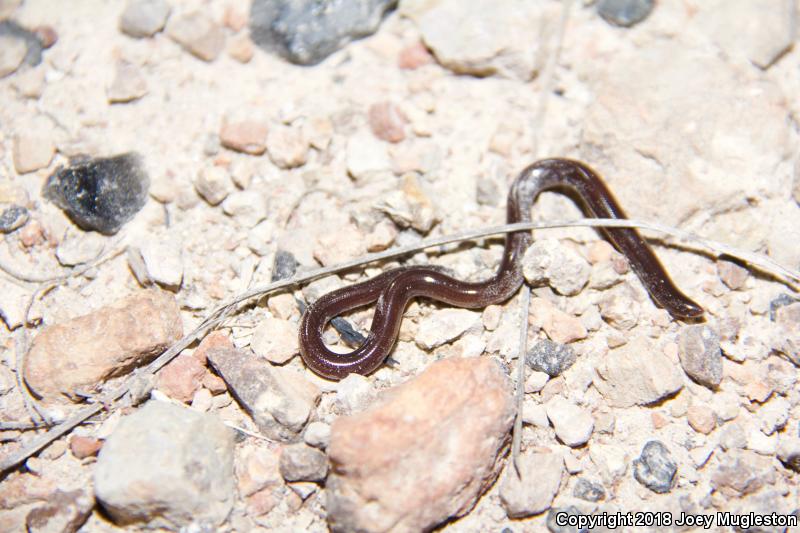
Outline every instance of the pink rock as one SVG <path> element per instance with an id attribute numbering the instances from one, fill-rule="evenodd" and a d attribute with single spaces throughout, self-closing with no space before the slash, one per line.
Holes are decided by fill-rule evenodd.
<path id="1" fill-rule="evenodd" d="M 45 328 L 34 340 L 26 359 L 24 378 L 35 394 L 49 401 L 61 401 L 78 396 L 77 392 L 90 392 L 97 389 L 102 382 L 112 377 L 123 375 L 153 359 L 184 335 L 178 304 L 170 293 L 158 290 L 140 292 L 87 315 Z"/>
<path id="2" fill-rule="evenodd" d="M 417 42 L 401 50 L 398 59 L 398 66 L 402 69 L 415 69 L 433 62 L 434 58 L 422 42 Z"/>
<path id="3" fill-rule="evenodd" d="M 225 45 L 225 31 L 202 12 L 196 11 L 171 19 L 167 29 L 169 36 L 186 50 L 200 59 L 210 62 L 217 58 Z"/>
<path id="4" fill-rule="evenodd" d="M 381 102 L 371 106 L 368 113 L 368 118 L 370 126 L 374 135 L 381 139 L 392 143 L 396 143 L 405 139 L 405 126 L 408 120 L 399 108 L 390 102 Z"/>
<path id="5" fill-rule="evenodd" d="M 234 122 L 226 121 L 223 122 L 220 132 L 220 140 L 222 145 L 233 150 L 246 153 L 253 155 L 262 155 L 266 150 L 267 126 L 259 121 L 251 120 L 246 120 Z"/>
<path id="6" fill-rule="evenodd" d="M 202 381 L 206 373 L 206 368 L 198 359 L 189 355 L 180 355 L 159 371 L 157 375 L 157 385 L 159 389 L 170 397 L 183 402 L 187 402 L 191 401 L 195 393 L 202 385 Z"/>
<path id="7" fill-rule="evenodd" d="M 208 351 L 216 347 L 232 349 L 234 346 L 228 335 L 220 331 L 214 331 L 205 336 L 191 355 L 203 364 L 202 365 L 206 365 Z"/>
<path id="8" fill-rule="evenodd" d="M 70 449 L 73 456 L 79 459 L 83 459 L 92 456 L 96 456 L 102 447 L 103 441 L 99 439 L 91 437 L 79 436 L 76 435 L 71 438 L 69 442 Z"/>
<path id="9" fill-rule="evenodd" d="M 428 530 L 449 518 L 466 514 L 498 475 L 514 416 L 513 387 L 497 360 L 488 358 L 446 359 L 435 363 L 412 381 L 389 390 L 369 409 L 354 415 L 341 417 L 334 422 L 328 452 L 332 469 L 327 481 L 329 522 L 332 530 L 353 531 L 411 531 Z"/>

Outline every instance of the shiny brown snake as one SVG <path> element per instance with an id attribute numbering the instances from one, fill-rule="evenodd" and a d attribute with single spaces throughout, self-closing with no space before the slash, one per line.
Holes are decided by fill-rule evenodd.
<path id="1" fill-rule="evenodd" d="M 299 336 L 301 354 L 307 366 L 323 377 L 338 380 L 351 373 L 370 374 L 385 361 L 397 338 L 404 310 L 411 299 L 422 296 L 463 308 L 479 308 L 503 302 L 515 294 L 523 282 L 521 258 L 533 239 L 528 230 L 507 233 L 500 267 L 494 276 L 484 281 L 468 282 L 455 279 L 436 266 L 412 266 L 393 269 L 363 282 L 328 293 L 309 306 L 302 318 Z M 563 192 L 578 202 L 589 217 L 625 219 L 626 215 L 596 172 L 583 163 L 569 159 L 553 158 L 538 161 L 523 170 L 511 186 L 507 201 L 507 223 L 529 222 L 531 206 L 541 192 L 548 190 Z M 600 228 L 602 232 L 624 255 L 654 300 L 676 318 L 694 319 L 703 316 L 703 308 L 683 294 L 673 283 L 657 258 L 636 230 L 631 228 Z M 323 341 L 323 331 L 330 320 L 346 312 L 376 302 L 370 332 L 361 346 L 349 353 L 336 353 L 327 348 Z"/>

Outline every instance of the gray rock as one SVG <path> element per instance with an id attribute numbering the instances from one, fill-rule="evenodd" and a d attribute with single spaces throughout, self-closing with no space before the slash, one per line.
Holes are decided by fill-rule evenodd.
<path id="1" fill-rule="evenodd" d="M 36 33 L 30 31 L 11 20 L 0 21 L 0 38 L 8 38 L 14 41 L 24 43 L 24 54 L 20 62 L 30 66 L 35 66 L 41 63 L 43 47 L 42 43 Z M 0 73 L 0 77 L 11 72 L 4 74 Z M 20 63 L 18 63 L 14 70 L 18 67 Z"/>
<path id="2" fill-rule="evenodd" d="M 633 461 L 633 473 L 636 480 L 643 485 L 652 491 L 658 493 L 666 493 L 671 490 L 677 469 L 677 465 L 672 458 L 668 449 L 660 441 L 649 441 L 645 445 L 640 456 Z"/>
<path id="3" fill-rule="evenodd" d="M 149 37 L 162 30 L 170 13 L 171 9 L 165 0 L 132 0 L 127 5 L 120 18 L 119 27 L 121 31 L 133 37 L 141 38 L 144 37 Z"/>
<path id="4" fill-rule="evenodd" d="M 37 507 L 28 513 L 25 521 L 28 533 L 48 533 L 55 532 L 72 533 L 78 531 L 91 514 L 95 504 L 93 495 L 86 489 L 78 489 L 71 491 L 56 490 L 49 498 L 45 504 Z"/>
<path id="5" fill-rule="evenodd" d="M 655 4 L 655 0 L 599 0 L 596 7 L 598 12 L 602 18 L 611 24 L 624 27 L 630 27 L 644 20 L 651 12 Z"/>
<path id="6" fill-rule="evenodd" d="M 209 528 L 220 525 L 227 517 L 234 503 L 235 483 L 233 472 L 233 433 L 214 416 L 199 413 L 167 403 L 150 401 L 141 409 L 123 419 L 112 435 L 107 439 L 99 455 L 94 478 L 96 496 L 110 516 L 118 523 L 147 522 L 149 527 L 175 529 L 193 525 Z"/>
<path id="7" fill-rule="evenodd" d="M 567 345 L 559 344 L 547 339 L 543 339 L 536 344 L 526 355 L 526 362 L 528 366 L 536 370 L 546 373 L 552 377 L 558 376 L 573 365 L 576 361 L 577 357 L 573 348 Z"/>
<path id="8" fill-rule="evenodd" d="M 582 515 L 581 511 L 574 506 L 567 507 L 554 507 L 549 510 L 546 520 L 547 529 L 553 533 L 586 533 L 586 528 L 577 529 L 579 528 L 574 525 L 568 525 L 566 522 L 568 516 L 573 516 Z M 562 523 L 565 525 L 558 525 Z"/>
<path id="9" fill-rule="evenodd" d="M 501 502 L 509 517 L 517 518 L 530 516 L 541 513 L 548 509 L 559 489 L 564 468 L 563 457 L 558 453 L 527 453 L 519 456 L 519 463 L 521 479 L 513 468 L 507 468 L 500 486 L 500 496 Z"/>
<path id="10" fill-rule="evenodd" d="M 769 302 L 769 316 L 771 321 L 776 321 L 776 313 L 778 309 L 785 306 L 790 305 L 799 301 L 798 299 L 786 293 L 782 293 Z"/>
<path id="11" fill-rule="evenodd" d="M 143 167 L 141 156 L 134 153 L 128 153 L 106 158 L 99 158 L 73 161 L 68 168 L 59 167 L 48 179 L 42 194 L 63 210 L 77 225 L 86 230 L 95 230 L 104 234 L 114 234 L 140 210 L 146 202 L 150 179 Z"/>
<path id="12" fill-rule="evenodd" d="M 208 354 L 208 360 L 226 382 L 232 392 L 243 406 L 251 415 L 261 431 L 270 438 L 286 442 L 297 441 L 319 399 L 320 391 L 300 374 L 288 368 L 273 367 L 242 351 L 229 348 L 211 348 Z"/>
<path id="13" fill-rule="evenodd" d="M 328 469 L 327 456 L 322 452 L 317 449 L 301 443 L 284 447 L 280 459 L 280 471 L 285 480 L 290 482 L 301 481 L 312 481 L 316 482 L 323 481 L 327 475 Z"/>
<path id="14" fill-rule="evenodd" d="M 325 449 L 329 444 L 331 436 L 331 426 L 325 423 L 317 421 L 308 424 L 303 434 L 303 439 L 307 444 L 316 448 Z"/>
<path id="15" fill-rule="evenodd" d="M 723 377 L 722 356 L 719 337 L 716 331 L 706 325 L 694 325 L 683 327 L 678 336 L 679 354 L 681 365 L 686 373 L 694 380 L 709 388 L 714 389 L 719 385 Z"/>
<path id="16" fill-rule="evenodd" d="M 251 7 L 250 20 L 251 37 L 258 46 L 268 51 L 275 51 L 293 63 L 307 65 L 318 63 L 350 41 L 372 34 L 376 31 L 384 14 L 396 5 L 397 0 L 328 0 L 324 2 L 317 0 L 254 0 Z"/>
<path id="17" fill-rule="evenodd" d="M 28 210 L 25 207 L 16 205 L 12 205 L 4 209 L 0 215 L 0 233 L 8 233 L 12 232 L 26 224 L 29 218 Z"/>
<path id="18" fill-rule="evenodd" d="M 579 293 L 588 282 L 592 268 L 585 259 L 572 249 L 555 239 L 540 239 L 533 243 L 526 251 L 523 257 L 523 273 L 527 281 L 532 284 L 537 285 L 547 281 L 551 287 L 559 293 L 570 296 Z"/>
<path id="19" fill-rule="evenodd" d="M 604 500 L 606 495 L 604 488 L 601 484 L 590 481 L 583 478 L 579 478 L 576 483 L 573 492 L 574 496 L 583 500 L 593 502 Z"/>
<path id="20" fill-rule="evenodd" d="M 225 46 L 225 31 L 203 11 L 195 11 L 171 18 L 167 32 L 171 38 L 189 52 L 199 59 L 210 62 L 217 58 Z"/>
<path id="21" fill-rule="evenodd" d="M 272 282 L 290 278 L 295 275 L 299 263 L 298 262 L 292 253 L 284 250 L 277 250 L 274 260 L 271 277 Z"/>

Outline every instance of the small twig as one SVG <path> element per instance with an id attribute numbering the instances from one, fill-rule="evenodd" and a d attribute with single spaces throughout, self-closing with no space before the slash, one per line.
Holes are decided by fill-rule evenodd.
<path id="1" fill-rule="evenodd" d="M 521 289 L 520 314 L 520 334 L 517 367 L 516 402 L 517 411 L 514 423 L 512 438 L 512 462 L 518 477 L 521 481 L 522 477 L 521 469 L 518 462 L 520 451 L 522 435 L 524 394 L 525 386 L 525 372 L 527 348 L 528 322 L 528 318 L 530 302 L 530 288 L 524 283 Z"/>

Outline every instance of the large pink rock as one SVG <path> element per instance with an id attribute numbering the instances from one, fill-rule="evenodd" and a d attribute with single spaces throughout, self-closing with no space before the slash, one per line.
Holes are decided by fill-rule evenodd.
<path id="1" fill-rule="evenodd" d="M 45 328 L 35 339 L 27 356 L 24 374 L 25 380 L 34 393 L 49 401 L 63 401 L 77 396 L 76 392 L 93 392 L 104 381 L 115 376 L 123 375 L 153 359 L 183 335 L 183 328 L 177 303 L 171 294 L 157 289 L 138 293 L 84 316 Z"/>
<path id="2" fill-rule="evenodd" d="M 515 413 L 512 385 L 498 361 L 488 358 L 445 359 L 432 365 L 418 377 L 383 394 L 375 406 L 358 414 L 339 418 L 334 422 L 328 451 L 332 469 L 327 482 L 329 523 L 333 531 L 401 532 L 427 530 L 448 519 L 466 514 L 498 475 Z"/>

